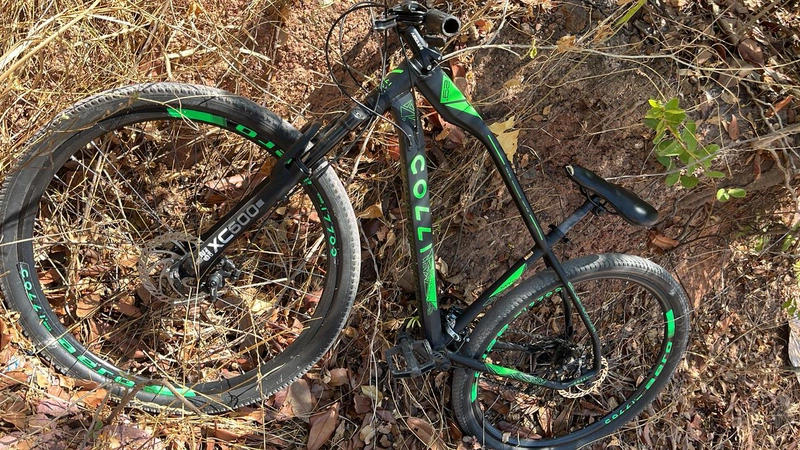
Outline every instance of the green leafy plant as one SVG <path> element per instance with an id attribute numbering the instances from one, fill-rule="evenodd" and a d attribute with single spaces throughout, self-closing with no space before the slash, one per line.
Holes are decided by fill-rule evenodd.
<path id="1" fill-rule="evenodd" d="M 746 196 L 746 190 L 739 188 L 721 188 L 717 190 L 716 197 L 718 201 L 722 202 L 726 202 L 732 198 L 742 198 Z"/>
<path id="2" fill-rule="evenodd" d="M 719 148 L 716 144 L 703 145 L 699 143 L 696 134 L 696 122 L 687 119 L 686 112 L 680 107 L 678 98 L 674 98 L 665 103 L 650 98 L 649 103 L 651 107 L 644 119 L 644 124 L 656 132 L 653 141 L 657 155 L 657 160 L 664 165 L 669 173 L 666 178 L 667 185 L 672 186 L 679 182 L 686 188 L 691 188 L 697 185 L 699 181 L 697 175 L 701 173 L 712 178 L 724 178 L 724 173 L 710 169 L 711 164 Z M 678 165 L 678 160 L 682 165 Z"/>

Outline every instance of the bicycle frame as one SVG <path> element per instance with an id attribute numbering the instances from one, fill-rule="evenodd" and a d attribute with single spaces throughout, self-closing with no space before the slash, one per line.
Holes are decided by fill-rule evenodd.
<path id="1" fill-rule="evenodd" d="M 398 129 L 402 171 L 412 252 L 414 256 L 420 316 L 426 338 L 434 352 L 445 355 L 452 361 L 485 373 L 497 374 L 556 389 L 564 389 L 587 381 L 599 373 L 601 356 L 599 338 L 578 296 L 550 246 L 560 239 L 582 218 L 598 207 L 590 199 L 547 235 L 543 231 L 501 145 L 475 109 L 437 64 L 425 64 L 426 58 L 440 59 L 440 55 L 426 45 L 416 28 L 409 27 L 403 31 L 414 56 L 390 72 L 375 90 L 369 94 L 363 104 L 356 105 L 317 135 L 318 126 L 305 134 L 292 149 L 275 154 L 280 157 L 270 178 L 260 184 L 209 231 L 205 233 L 196 254 L 184 260 L 180 267 L 183 273 L 194 273 L 199 278 L 206 276 L 218 262 L 225 248 L 290 192 L 293 186 L 313 176 L 314 169 L 325 163 L 323 158 L 353 130 L 365 126 L 372 114 L 381 115 L 389 110 Z M 507 271 L 458 317 L 443 326 L 442 313 L 438 305 L 435 272 L 433 234 L 424 137 L 413 93 L 416 88 L 443 118 L 474 136 L 486 147 L 535 244 L 531 252 L 511 266 Z M 549 381 L 511 369 L 491 365 L 463 356 L 448 348 L 477 316 L 501 293 L 509 287 L 537 260 L 543 257 L 548 268 L 553 269 L 565 287 L 561 293 L 564 304 L 567 335 L 571 334 L 570 303 L 575 306 L 593 341 L 594 368 L 578 379 L 562 382 Z M 247 223 L 232 227 L 237 218 L 247 217 Z"/>

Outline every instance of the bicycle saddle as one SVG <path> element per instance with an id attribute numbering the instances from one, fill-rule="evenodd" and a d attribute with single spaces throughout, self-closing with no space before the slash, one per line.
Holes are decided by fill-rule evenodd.
<path id="1" fill-rule="evenodd" d="M 566 165 L 565 169 L 569 178 L 585 190 L 595 194 L 607 201 L 626 221 L 634 225 L 645 226 L 650 226 L 656 223 L 658 219 L 658 212 L 654 207 L 629 190 L 606 180 L 587 169 L 576 165 Z"/>

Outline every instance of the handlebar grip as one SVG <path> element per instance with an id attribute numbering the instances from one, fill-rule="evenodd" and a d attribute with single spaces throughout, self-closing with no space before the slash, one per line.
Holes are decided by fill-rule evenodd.
<path id="1" fill-rule="evenodd" d="M 461 24 L 458 18 L 445 12 L 433 9 L 431 9 L 426 12 L 425 19 L 425 27 L 430 31 L 449 37 L 455 36 L 461 30 Z"/>

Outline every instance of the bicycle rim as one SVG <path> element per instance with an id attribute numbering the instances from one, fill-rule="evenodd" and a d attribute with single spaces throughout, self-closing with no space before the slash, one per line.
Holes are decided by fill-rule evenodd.
<path id="1" fill-rule="evenodd" d="M 86 369 L 128 388 L 139 385 L 162 404 L 179 395 L 199 405 L 241 406 L 261 398 L 258 381 L 282 367 L 277 361 L 303 351 L 322 324 L 322 319 L 335 300 L 335 253 L 324 217 L 330 218 L 323 193 L 310 182 L 276 207 L 223 255 L 240 275 L 228 277 L 216 298 L 211 297 L 201 280 L 184 280 L 178 289 L 167 280 L 166 269 L 199 242 L 202 230 L 208 229 L 269 173 L 276 160 L 270 145 L 244 137 L 253 130 L 234 132 L 209 123 L 190 121 L 164 109 L 158 112 L 135 113 L 101 122 L 71 138 L 53 155 L 54 167 L 33 181 L 32 197 L 38 201 L 31 240 L 22 244 L 22 261 L 35 276 L 46 302 L 48 326 L 62 333 L 55 338 Z M 235 399 L 221 396 L 237 389 L 248 394 Z"/>
<path id="2" fill-rule="evenodd" d="M 589 273 L 572 281 L 599 336 L 607 369 L 594 381 L 561 392 L 505 377 L 475 373 L 470 383 L 473 417 L 482 417 L 482 432 L 500 442 L 517 447 L 574 448 L 577 442 L 587 443 L 603 437 L 629 420 L 658 393 L 672 369 L 662 372 L 675 334 L 674 314 L 669 298 L 645 276 L 637 276 L 618 268 L 602 273 Z M 556 284 L 535 294 L 532 301 L 523 308 L 484 345 L 483 357 L 486 361 L 501 367 L 512 368 L 544 379 L 564 381 L 578 379 L 593 367 L 591 337 L 574 309 L 572 315 L 575 329 L 573 339 L 565 339 L 564 310 L 561 294 L 563 287 Z"/>

